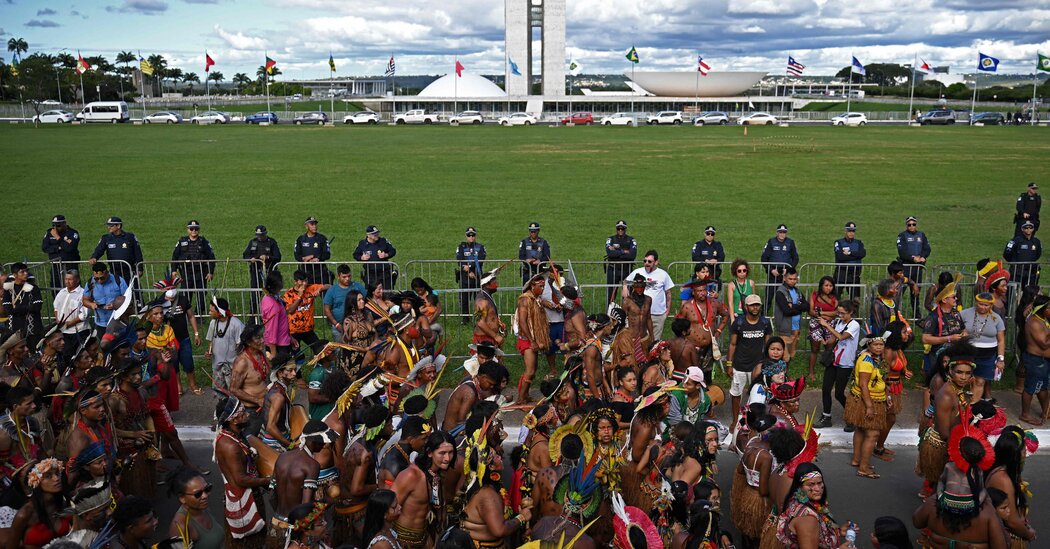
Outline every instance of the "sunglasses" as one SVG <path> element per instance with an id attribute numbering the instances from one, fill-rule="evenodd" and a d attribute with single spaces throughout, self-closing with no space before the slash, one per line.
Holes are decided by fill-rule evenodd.
<path id="1" fill-rule="evenodd" d="M 915 223 L 907 223 L 906 226 L 911 227 L 917 226 L 917 224 Z"/>
<path id="2" fill-rule="evenodd" d="M 655 263 L 655 261 L 649 260 L 644 260 L 644 263 L 647 264 L 651 264 Z"/>
<path id="3" fill-rule="evenodd" d="M 189 228 L 188 231 L 193 232 L 199 232 L 200 229 L 198 228 Z"/>
<path id="4" fill-rule="evenodd" d="M 184 495 L 191 496 L 196 499 L 200 499 L 205 494 L 210 494 L 213 488 L 213 485 L 209 483 L 203 489 L 193 492 L 184 494 Z"/>
<path id="5" fill-rule="evenodd" d="M 747 273 L 748 271 L 749 270 L 745 268 L 744 268 L 737 269 L 736 273 Z"/>

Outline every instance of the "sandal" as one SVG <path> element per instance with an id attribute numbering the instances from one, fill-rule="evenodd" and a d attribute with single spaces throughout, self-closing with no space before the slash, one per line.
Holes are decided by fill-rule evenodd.
<path id="1" fill-rule="evenodd" d="M 865 478 L 874 479 L 879 479 L 880 475 L 873 469 L 868 472 L 864 472 L 858 469 L 857 476 Z"/>
<path id="2" fill-rule="evenodd" d="M 196 388 L 191 389 L 191 392 L 195 395 L 199 396 L 203 394 L 203 389 L 198 387 Z"/>
<path id="3" fill-rule="evenodd" d="M 894 462 L 894 456 L 888 451 L 884 449 L 880 450 L 875 448 L 872 453 L 873 456 L 881 460 L 888 462 Z"/>

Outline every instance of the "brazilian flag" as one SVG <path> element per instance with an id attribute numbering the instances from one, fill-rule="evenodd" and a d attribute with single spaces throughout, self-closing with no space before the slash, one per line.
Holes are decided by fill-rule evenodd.
<path id="1" fill-rule="evenodd" d="M 632 48 L 627 52 L 625 57 L 632 63 L 639 63 L 639 59 L 638 54 L 636 49 L 633 45 Z"/>
<path id="2" fill-rule="evenodd" d="M 1037 52 L 1038 60 L 1036 69 L 1042 71 L 1050 72 L 1050 57 L 1047 56 Z"/>

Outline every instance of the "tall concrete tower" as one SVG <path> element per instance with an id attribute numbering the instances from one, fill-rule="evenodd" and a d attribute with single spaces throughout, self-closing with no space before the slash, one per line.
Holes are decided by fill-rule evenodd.
<path id="1" fill-rule="evenodd" d="M 506 50 L 508 55 L 518 66 L 521 76 L 513 75 L 508 64 L 506 71 L 506 91 L 513 96 L 530 95 L 533 53 L 533 30 L 540 29 L 541 57 L 540 78 L 543 96 L 565 96 L 566 0 L 505 0 L 506 40 Z"/>

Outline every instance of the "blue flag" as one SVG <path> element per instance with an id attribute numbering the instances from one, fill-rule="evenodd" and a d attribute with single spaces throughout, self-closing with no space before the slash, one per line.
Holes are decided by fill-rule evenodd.
<path id="1" fill-rule="evenodd" d="M 508 61 L 510 66 L 511 74 L 517 76 L 521 76 L 521 74 L 516 63 L 511 59 L 508 56 Z"/>
<path id="2" fill-rule="evenodd" d="M 851 72 L 860 74 L 861 75 L 866 75 L 866 70 L 862 63 L 854 56 L 852 59 L 851 68 Z"/>
<path id="3" fill-rule="evenodd" d="M 977 69 L 981 71 L 990 72 L 996 72 L 999 61 L 998 59 L 979 52 L 979 59 Z"/>

